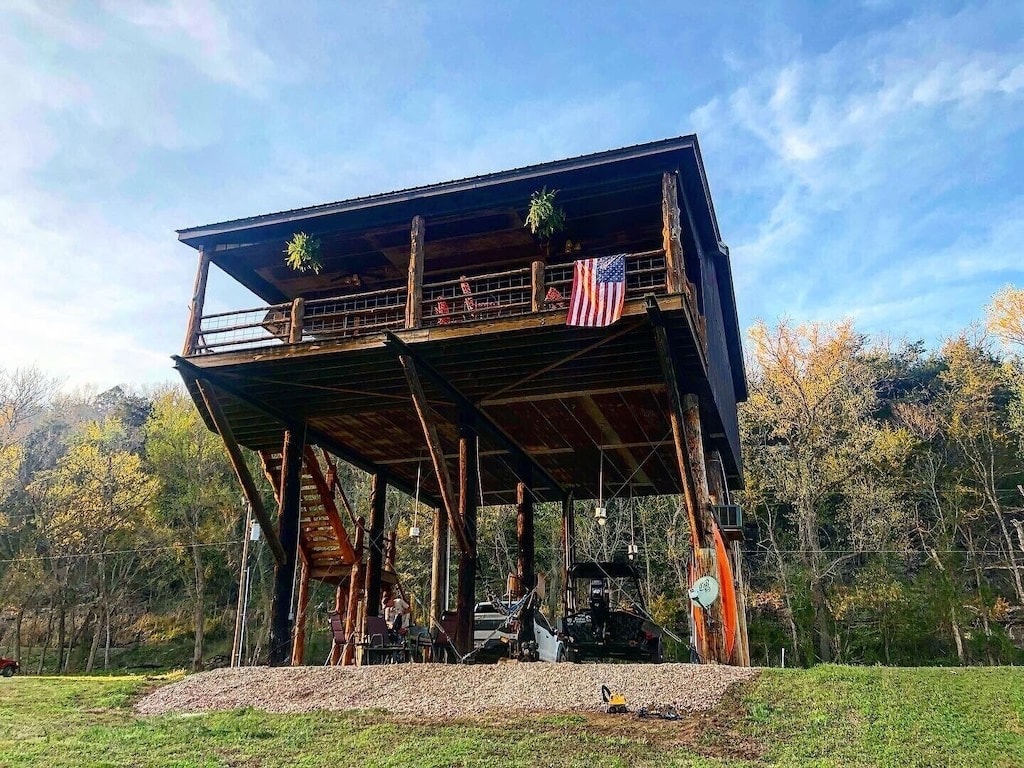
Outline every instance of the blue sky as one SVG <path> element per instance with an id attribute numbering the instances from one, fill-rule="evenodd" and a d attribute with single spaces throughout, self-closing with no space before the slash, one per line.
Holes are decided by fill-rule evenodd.
<path id="1" fill-rule="evenodd" d="M 156 382 L 174 377 L 168 356 L 181 347 L 195 263 L 194 252 L 176 241 L 173 229 L 486 172 L 693 132 L 699 136 L 724 239 L 732 251 L 741 324 L 786 315 L 796 320 L 833 320 L 852 315 L 861 330 L 936 343 L 978 317 L 992 293 L 1004 284 L 1024 282 L 1024 4 L 774 2 L 741 4 L 544 2 L 538 3 L 280 3 L 189 0 L 76 3 L 6 0 L 0 12 L 0 297 L 10 319 L 0 354 L 0 366 L 37 364 L 72 385 Z M 235 308 L 240 298 L 225 281 L 213 280 L 208 307 Z"/>

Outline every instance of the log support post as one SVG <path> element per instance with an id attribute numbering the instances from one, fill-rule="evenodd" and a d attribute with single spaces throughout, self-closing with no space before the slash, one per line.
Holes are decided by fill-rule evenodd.
<path id="1" fill-rule="evenodd" d="M 202 246 L 199 253 L 199 263 L 195 279 L 189 317 L 183 351 L 184 357 L 193 354 L 196 350 L 201 333 L 201 325 L 210 264 L 210 251 Z"/>
<path id="2" fill-rule="evenodd" d="M 269 662 L 271 666 L 287 665 L 291 658 L 292 623 L 294 619 L 293 604 L 293 594 L 300 529 L 302 460 L 305 435 L 304 427 L 286 429 L 283 445 L 277 535 L 285 555 L 285 561 L 277 565 L 275 572 L 269 647 Z"/>
<path id="3" fill-rule="evenodd" d="M 666 291 L 671 294 L 683 291 L 685 283 L 685 269 L 681 241 L 680 209 L 678 204 L 677 177 L 675 173 L 663 173 L 662 188 L 663 246 L 666 262 Z"/>
<path id="4" fill-rule="evenodd" d="M 534 260 L 531 265 L 531 312 L 537 312 L 542 311 L 545 307 L 546 288 L 545 287 L 545 262 L 541 260 Z"/>
<path id="5" fill-rule="evenodd" d="M 410 258 L 408 272 L 407 299 L 405 317 L 405 328 L 410 329 L 421 327 L 422 323 L 424 256 L 425 223 L 422 216 L 417 215 L 413 218 L 411 228 Z"/>
<path id="6" fill-rule="evenodd" d="M 449 589 L 447 567 L 448 534 L 449 535 L 447 516 L 440 510 L 435 509 L 433 513 L 431 581 L 430 592 L 430 618 L 440 626 L 441 615 L 444 610 Z M 431 632 L 435 629 L 435 625 L 430 625 Z"/>
<path id="7" fill-rule="evenodd" d="M 334 611 L 341 617 L 345 617 L 347 612 L 348 583 L 344 578 L 340 578 L 335 593 Z M 332 639 L 330 662 L 332 666 L 338 665 L 341 661 L 344 648 L 343 644 L 339 643 L 336 639 Z M 355 564 L 350 567 L 354 570 Z"/>
<path id="8" fill-rule="evenodd" d="M 295 344 L 301 343 L 303 338 L 304 316 L 304 301 L 301 297 L 293 300 L 290 313 L 289 336 L 289 344 Z"/>
<path id="9" fill-rule="evenodd" d="M 571 578 L 571 573 L 575 560 L 575 526 L 574 499 L 571 493 L 562 501 L 562 534 L 563 556 L 563 602 L 565 614 L 570 616 L 576 612 L 575 593 Z"/>
<path id="10" fill-rule="evenodd" d="M 295 620 L 291 662 L 291 666 L 300 666 L 304 664 L 310 579 L 310 564 L 307 557 L 303 556 L 299 578 L 297 604 Z"/>
<path id="11" fill-rule="evenodd" d="M 385 539 L 384 534 L 386 494 L 387 485 L 384 476 L 379 473 L 372 475 L 370 498 L 369 558 L 367 578 L 365 615 L 379 617 L 382 592 L 382 575 L 384 560 Z"/>
<path id="12" fill-rule="evenodd" d="M 733 664 L 740 666 L 749 666 L 749 651 L 746 624 L 745 599 L 745 587 L 743 573 L 742 552 L 739 541 L 727 542 L 727 545 L 736 595 L 737 609 L 737 636 L 731 660 Z M 720 454 L 716 449 L 708 454 L 708 482 L 711 504 L 728 504 L 729 497 L 724 467 Z"/>
<path id="13" fill-rule="evenodd" d="M 469 653 L 473 648 L 473 631 L 475 600 L 475 587 L 477 568 L 476 523 L 479 488 L 477 482 L 477 437 L 472 413 L 464 413 L 460 415 L 459 434 L 459 516 L 463 523 L 469 548 L 460 555 L 457 603 L 457 619 L 456 646 L 462 654 Z"/>
<path id="14" fill-rule="evenodd" d="M 516 520 L 517 548 L 518 552 L 517 567 L 520 590 L 524 594 L 536 586 L 535 561 L 535 537 L 534 504 L 530 467 L 524 467 L 520 473 L 520 480 L 517 485 Z"/>
<path id="15" fill-rule="evenodd" d="M 346 611 L 345 628 L 346 643 L 342 659 L 343 665 L 351 665 L 355 663 L 356 632 L 361 632 L 360 609 L 363 593 L 364 561 L 363 563 L 365 531 L 365 521 L 363 517 L 359 517 L 356 522 L 355 529 L 355 549 L 356 559 L 351 568 L 349 579 L 349 588 Z"/>

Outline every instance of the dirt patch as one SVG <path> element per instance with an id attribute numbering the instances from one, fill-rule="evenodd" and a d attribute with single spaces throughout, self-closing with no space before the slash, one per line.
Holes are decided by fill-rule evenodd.
<path id="1" fill-rule="evenodd" d="M 714 707 L 733 684 L 752 679 L 757 671 L 732 667 L 679 664 L 644 665 L 630 664 L 529 664 L 509 663 L 490 666 L 410 664 L 352 668 L 326 667 L 220 669 L 190 676 L 181 681 L 158 689 L 140 700 L 135 708 L 140 714 L 184 713 L 251 708 L 277 713 L 369 709 L 383 710 L 393 714 L 433 718 L 473 718 L 495 713 L 561 712 L 583 714 L 601 712 L 601 685 L 623 693 L 632 708 L 649 703 L 672 704 L 682 713 L 706 712 Z M 627 715 L 632 726 L 642 721 Z"/>

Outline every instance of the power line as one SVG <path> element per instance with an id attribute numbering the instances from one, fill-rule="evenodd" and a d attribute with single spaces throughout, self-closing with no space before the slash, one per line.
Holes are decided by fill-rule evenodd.
<path id="1" fill-rule="evenodd" d="M 79 559 L 109 555 L 138 553 L 175 550 L 190 547 L 223 547 L 242 543 L 242 539 L 213 542 L 200 542 L 193 544 L 179 544 L 97 551 L 58 555 L 37 555 L 0 560 L 0 564 L 5 564 L 43 561 Z"/>

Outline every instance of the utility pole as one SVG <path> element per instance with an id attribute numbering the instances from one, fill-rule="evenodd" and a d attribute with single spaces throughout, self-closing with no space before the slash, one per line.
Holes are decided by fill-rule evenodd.
<path id="1" fill-rule="evenodd" d="M 242 631 L 244 620 L 246 593 L 248 585 L 248 559 L 250 535 L 252 520 L 252 506 L 246 502 L 246 518 L 243 535 L 242 550 L 239 572 L 238 595 L 236 609 L 236 617 L 231 662 L 231 666 L 241 666 L 242 642 Z"/>

